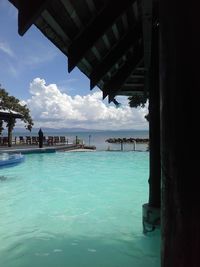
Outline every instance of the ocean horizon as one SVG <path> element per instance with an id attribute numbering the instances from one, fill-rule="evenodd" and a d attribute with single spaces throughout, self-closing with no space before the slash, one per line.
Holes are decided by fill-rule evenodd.
<path id="1" fill-rule="evenodd" d="M 69 143 L 73 143 L 77 138 L 82 140 L 85 145 L 95 146 L 97 150 L 109 150 L 107 149 L 116 150 L 120 150 L 120 144 L 110 144 L 106 142 L 107 139 L 112 138 L 149 138 L 149 130 L 111 130 L 79 129 L 80 128 L 74 129 L 60 129 L 46 128 L 42 129 L 44 136 L 65 136 Z M 30 133 L 28 130 L 21 128 L 17 128 L 13 130 L 13 137 L 26 136 L 34 136 L 38 135 L 39 128 L 34 128 Z M 124 144 L 124 150 L 133 150 L 133 144 Z M 147 145 L 142 144 L 138 144 L 137 147 L 140 150 L 146 150 Z M 5 130 L 2 135 L 6 137 L 7 133 Z"/>

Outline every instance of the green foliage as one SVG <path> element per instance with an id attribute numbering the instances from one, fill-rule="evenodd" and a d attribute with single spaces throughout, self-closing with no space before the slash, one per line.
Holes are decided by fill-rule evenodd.
<path id="1" fill-rule="evenodd" d="M 30 115 L 30 111 L 27 107 L 26 105 L 22 105 L 20 102 L 20 100 L 14 97 L 9 95 L 4 88 L 1 87 L 1 84 L 0 87 L 0 109 L 5 110 L 15 111 L 15 112 L 19 113 L 24 117 L 20 118 L 25 124 L 25 128 L 31 131 L 33 124 L 33 123 L 32 119 Z M 14 118 L 10 118 L 5 120 L 7 124 L 6 126 L 10 128 L 11 131 L 14 127 L 16 122 L 16 119 Z M 3 125 L 2 121 L 0 121 L 0 133 L 3 128 L 2 125 Z"/>
<path id="2" fill-rule="evenodd" d="M 143 107 L 144 107 L 147 101 L 148 97 L 146 94 L 139 93 L 135 93 L 134 95 L 128 98 L 130 107 L 136 108 L 140 106 Z"/>
<path id="3" fill-rule="evenodd" d="M 148 99 L 148 95 L 147 94 L 139 93 L 135 93 L 134 95 L 128 98 L 129 102 L 129 106 L 133 108 L 141 107 L 144 108 L 146 103 Z M 145 117 L 146 120 L 149 121 L 149 114 L 146 114 Z"/>

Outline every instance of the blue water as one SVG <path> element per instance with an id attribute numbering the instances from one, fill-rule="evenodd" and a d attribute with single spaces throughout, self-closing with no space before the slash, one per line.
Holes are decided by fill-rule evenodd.
<path id="1" fill-rule="evenodd" d="M 159 235 L 145 236 L 142 232 L 142 204 L 148 201 L 148 152 L 70 152 L 66 153 L 34 154 L 26 155 L 25 162 L 10 168 L 0 170 L 0 192 L 0 267 L 57 267 L 94 267 L 159 267 L 160 241 Z"/>

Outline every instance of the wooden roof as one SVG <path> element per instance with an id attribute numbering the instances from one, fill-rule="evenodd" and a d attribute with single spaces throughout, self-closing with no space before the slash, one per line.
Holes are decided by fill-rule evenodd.
<path id="1" fill-rule="evenodd" d="M 152 21 L 152 0 L 123 0 L 121 1 L 111 0 L 30 0 L 8 0 L 18 8 L 19 12 L 18 22 L 19 26 L 19 34 L 23 35 L 33 23 L 57 48 L 59 48 L 68 58 L 68 71 L 71 72 L 76 65 L 90 80 L 90 89 L 97 85 L 103 92 L 103 98 L 108 96 L 109 102 L 113 100 L 116 95 L 123 95 L 130 96 L 137 92 L 141 92 L 148 91 L 148 73 L 150 61 Z"/>
<path id="2" fill-rule="evenodd" d="M 23 114 L 22 116 L 21 114 L 14 111 L 12 111 L 4 110 L 0 109 L 0 120 L 3 120 L 11 118 L 23 118 Z"/>

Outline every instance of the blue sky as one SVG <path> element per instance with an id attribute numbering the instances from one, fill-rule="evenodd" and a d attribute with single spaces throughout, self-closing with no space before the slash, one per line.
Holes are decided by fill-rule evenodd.
<path id="1" fill-rule="evenodd" d="M 10 93 L 15 95 L 20 98 L 27 97 L 29 96 L 28 89 L 30 81 L 39 76 L 44 78 L 49 83 L 55 83 L 63 88 L 70 88 L 70 93 L 73 95 L 77 94 L 84 95 L 89 92 L 89 79 L 76 68 L 76 69 L 68 75 L 67 66 L 67 58 L 33 25 L 26 34 L 22 37 L 18 35 L 17 22 L 17 10 L 6 0 L 0 0 L 0 21 L 1 43 L 4 48 L 5 53 L 1 52 L 0 57 L 1 79 L 1 83 Z"/>
<path id="2" fill-rule="evenodd" d="M 122 107 L 118 109 L 112 104 L 108 105 L 107 100 L 102 102 L 102 93 L 97 87 L 90 91 L 89 86 L 89 79 L 76 68 L 69 74 L 67 70 L 67 58 L 33 25 L 22 38 L 18 35 L 17 22 L 17 9 L 7 0 L 0 0 L 0 84 L 12 95 L 18 98 L 30 108 L 36 126 L 43 124 L 48 127 L 62 127 L 67 124 L 70 127 L 82 127 L 86 128 L 91 127 L 97 129 L 119 129 L 124 128 L 143 129 L 147 129 L 147 124 L 143 117 L 147 112 L 147 107 L 144 109 L 129 109 L 125 96 L 116 98 L 122 103 Z M 44 99 L 44 101 L 39 100 Z"/>

